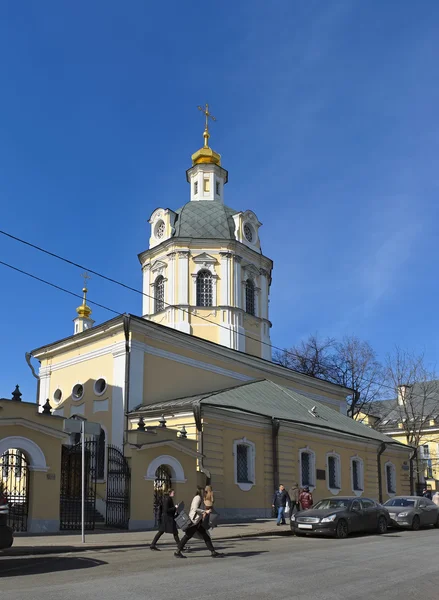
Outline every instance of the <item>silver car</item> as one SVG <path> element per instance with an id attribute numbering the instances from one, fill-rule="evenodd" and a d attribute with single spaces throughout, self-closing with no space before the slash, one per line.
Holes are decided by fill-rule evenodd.
<path id="1" fill-rule="evenodd" d="M 411 496 L 395 496 L 387 501 L 384 505 L 387 509 L 390 515 L 392 527 L 410 528 L 413 530 L 419 530 L 420 527 L 432 525 L 439 529 L 439 507 L 435 505 L 432 501 L 425 497 Z"/>

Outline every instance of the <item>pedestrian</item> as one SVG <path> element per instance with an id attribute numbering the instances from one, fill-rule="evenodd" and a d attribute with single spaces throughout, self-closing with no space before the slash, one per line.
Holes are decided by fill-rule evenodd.
<path id="1" fill-rule="evenodd" d="M 286 525 L 285 516 L 285 509 L 288 502 L 290 501 L 288 493 L 285 488 L 282 484 L 279 487 L 278 491 L 276 491 L 273 497 L 272 506 L 277 512 L 277 526 Z"/>
<path id="2" fill-rule="evenodd" d="M 158 541 L 164 533 L 172 534 L 176 543 L 178 548 L 180 541 L 176 524 L 175 519 L 178 507 L 174 505 L 174 499 L 175 491 L 171 489 L 163 495 L 160 511 L 159 529 L 150 546 L 150 550 L 159 551 L 157 544 Z"/>
<path id="3" fill-rule="evenodd" d="M 215 551 L 211 539 L 203 525 L 203 517 L 211 513 L 211 509 L 200 509 L 203 502 L 203 488 L 197 487 L 196 493 L 191 503 L 189 517 L 192 523 L 186 531 L 184 536 L 180 542 L 174 555 L 176 558 L 187 558 L 182 554 L 182 550 L 190 539 L 197 533 L 199 533 L 203 539 L 208 549 L 211 553 L 211 557 L 216 558 L 224 556 L 224 555 Z"/>
<path id="4" fill-rule="evenodd" d="M 432 498 L 432 500 L 439 508 L 439 491 L 436 491 Z"/>
<path id="5" fill-rule="evenodd" d="M 288 492 L 290 499 L 291 506 L 290 509 L 290 516 L 300 510 L 299 497 L 300 493 L 300 489 L 297 482 L 294 482 L 292 486 Z"/>
<path id="6" fill-rule="evenodd" d="M 424 489 L 422 495 L 424 497 L 428 498 L 430 501 L 432 498 L 432 493 L 431 489 L 425 488 Z"/>
<path id="7" fill-rule="evenodd" d="M 299 496 L 299 501 L 301 510 L 306 510 L 312 507 L 313 505 L 313 498 L 312 494 L 309 490 L 309 486 L 304 486 L 302 491 Z"/>
<path id="8" fill-rule="evenodd" d="M 209 524 L 210 516 L 214 509 L 214 494 L 211 485 L 206 485 L 204 492 L 204 508 L 210 513 L 206 513 L 203 519 L 203 525 L 207 532 L 209 528 Z"/>

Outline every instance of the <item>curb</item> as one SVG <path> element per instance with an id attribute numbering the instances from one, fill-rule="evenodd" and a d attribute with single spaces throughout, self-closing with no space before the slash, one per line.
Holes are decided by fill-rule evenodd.
<path id="1" fill-rule="evenodd" d="M 40 546 L 14 547 L 0 551 L 0 558 L 3 556 L 28 556 L 71 553 L 128 548 L 148 548 L 151 542 L 134 543 L 130 544 L 129 542 L 119 543 L 115 542 L 111 544 L 102 544 L 70 546 Z M 264 531 L 238 534 L 220 537 L 215 537 L 214 541 L 223 542 L 229 540 L 262 537 L 283 537 L 292 536 L 293 534 L 289 529 L 280 531 Z M 174 544 L 166 543 L 162 546 L 171 546 Z"/>

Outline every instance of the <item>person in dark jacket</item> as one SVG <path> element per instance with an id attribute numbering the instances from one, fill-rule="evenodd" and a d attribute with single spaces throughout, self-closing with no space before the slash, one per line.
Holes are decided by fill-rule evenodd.
<path id="1" fill-rule="evenodd" d="M 287 524 L 286 523 L 284 514 L 287 502 L 291 502 L 289 496 L 283 485 L 280 485 L 278 491 L 274 495 L 272 505 L 277 511 L 277 524 L 278 526 Z"/>
<path id="2" fill-rule="evenodd" d="M 162 502 L 161 513 L 158 531 L 151 544 L 149 549 L 157 551 L 159 550 L 156 545 L 158 541 L 164 533 L 172 534 L 178 547 L 180 542 L 175 517 L 177 513 L 178 505 L 175 507 L 173 498 L 175 493 L 173 489 L 171 489 L 166 493 L 164 494 Z"/>

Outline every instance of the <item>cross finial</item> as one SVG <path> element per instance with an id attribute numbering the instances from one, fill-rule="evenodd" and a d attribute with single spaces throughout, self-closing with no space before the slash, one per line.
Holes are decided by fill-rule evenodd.
<path id="1" fill-rule="evenodd" d="M 84 287 L 87 288 L 87 280 L 92 278 L 91 277 L 87 272 L 85 272 L 81 274 L 81 276 L 84 280 Z"/>
<path id="2" fill-rule="evenodd" d="M 214 121 L 216 121 L 216 119 L 209 111 L 209 106 L 206 102 L 205 107 L 199 106 L 198 105 L 198 110 L 200 110 L 205 116 L 205 128 L 203 136 L 204 136 L 204 147 L 208 147 L 208 140 L 210 136 L 209 131 L 209 118 L 213 120 Z"/>

